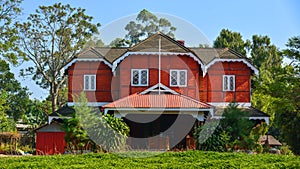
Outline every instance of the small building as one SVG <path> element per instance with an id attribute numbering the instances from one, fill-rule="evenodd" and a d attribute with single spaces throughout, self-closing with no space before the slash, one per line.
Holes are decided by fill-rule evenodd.
<path id="1" fill-rule="evenodd" d="M 282 146 L 282 143 L 281 143 L 271 135 L 263 135 L 265 136 L 261 136 L 259 141 L 261 145 L 268 146 L 266 147 L 271 147 L 273 148 L 278 146 Z"/>
<path id="2" fill-rule="evenodd" d="M 50 124 L 46 124 L 36 129 L 36 154 L 39 155 L 45 155 L 62 154 L 65 152 L 65 148 L 66 144 L 64 137 L 65 137 L 65 133 L 62 129 L 62 127 L 61 123 L 57 120 L 53 120 Z"/>

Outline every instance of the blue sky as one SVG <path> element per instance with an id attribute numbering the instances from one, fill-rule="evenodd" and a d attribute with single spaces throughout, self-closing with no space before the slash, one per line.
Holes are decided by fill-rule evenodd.
<path id="1" fill-rule="evenodd" d="M 156 0 L 113 0 L 104 2 L 93 0 L 63 0 L 59 1 L 51 0 L 24 0 L 22 5 L 23 13 L 22 19 L 26 18 L 29 14 L 34 12 L 40 5 L 51 5 L 57 2 L 65 4 L 70 4 L 74 7 L 81 7 L 86 9 L 86 14 L 90 15 L 94 17 L 94 22 L 100 22 L 102 26 L 100 28 L 101 36 L 107 35 L 111 33 L 111 36 L 117 36 L 113 32 L 107 33 L 112 24 L 124 17 L 129 17 L 137 13 L 143 9 L 146 9 L 151 12 L 157 12 L 165 17 L 178 18 L 174 21 L 175 26 L 180 27 L 182 22 L 188 23 L 201 32 L 206 37 L 210 45 L 224 27 L 241 33 L 244 39 L 250 39 L 252 35 L 256 34 L 261 35 L 268 35 L 273 43 L 281 49 L 285 47 L 284 45 L 290 37 L 300 35 L 300 1 L 296 0 L 251 0 L 246 1 L 238 0 L 230 0 L 224 1 L 208 0 L 204 1 L 200 0 L 164 0 L 160 1 Z M 47 91 L 37 89 L 38 87 L 29 79 L 20 80 L 23 86 L 28 86 L 33 93 L 33 98 L 43 98 L 48 94 Z M 193 31 L 178 28 L 177 37 L 189 41 L 189 37 L 184 35 L 184 32 L 188 33 Z M 119 23 L 120 32 L 122 32 L 123 25 Z M 15 72 L 17 77 L 18 72 Z"/>

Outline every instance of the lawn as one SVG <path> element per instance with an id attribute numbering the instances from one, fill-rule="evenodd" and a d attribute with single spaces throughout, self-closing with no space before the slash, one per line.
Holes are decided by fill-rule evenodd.
<path id="1" fill-rule="evenodd" d="M 240 153 L 221 153 L 197 151 L 187 151 L 185 152 L 169 152 L 156 155 L 152 152 L 137 153 L 131 152 L 130 155 L 143 156 L 151 156 L 149 157 L 141 158 L 125 157 L 128 153 L 120 155 L 107 153 L 78 155 L 66 155 L 44 156 L 10 157 L 6 157 L 0 158 L 0 168 L 136 168 L 190 168 L 269 168 L 300 168 L 300 156 L 290 156 L 267 154 L 252 155 Z"/>

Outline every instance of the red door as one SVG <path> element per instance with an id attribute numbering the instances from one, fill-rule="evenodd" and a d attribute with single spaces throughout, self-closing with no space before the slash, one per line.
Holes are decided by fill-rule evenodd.
<path id="1" fill-rule="evenodd" d="M 65 133 L 66 132 L 37 132 L 36 149 L 36 153 L 39 155 L 46 155 L 59 154 L 63 154 L 65 150 L 65 146 L 66 144 L 64 139 Z"/>

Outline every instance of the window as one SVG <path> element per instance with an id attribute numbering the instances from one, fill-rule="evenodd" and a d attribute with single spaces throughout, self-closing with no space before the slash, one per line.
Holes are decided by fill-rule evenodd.
<path id="1" fill-rule="evenodd" d="M 84 90 L 87 91 L 95 91 L 96 89 L 96 75 L 84 75 Z"/>
<path id="2" fill-rule="evenodd" d="M 223 91 L 235 91 L 235 75 L 223 75 Z"/>
<path id="3" fill-rule="evenodd" d="M 131 72 L 131 85 L 134 86 L 148 86 L 148 69 L 132 69 Z"/>
<path id="4" fill-rule="evenodd" d="M 187 70 L 170 70 L 170 86 L 174 86 L 183 87 L 187 86 Z"/>

